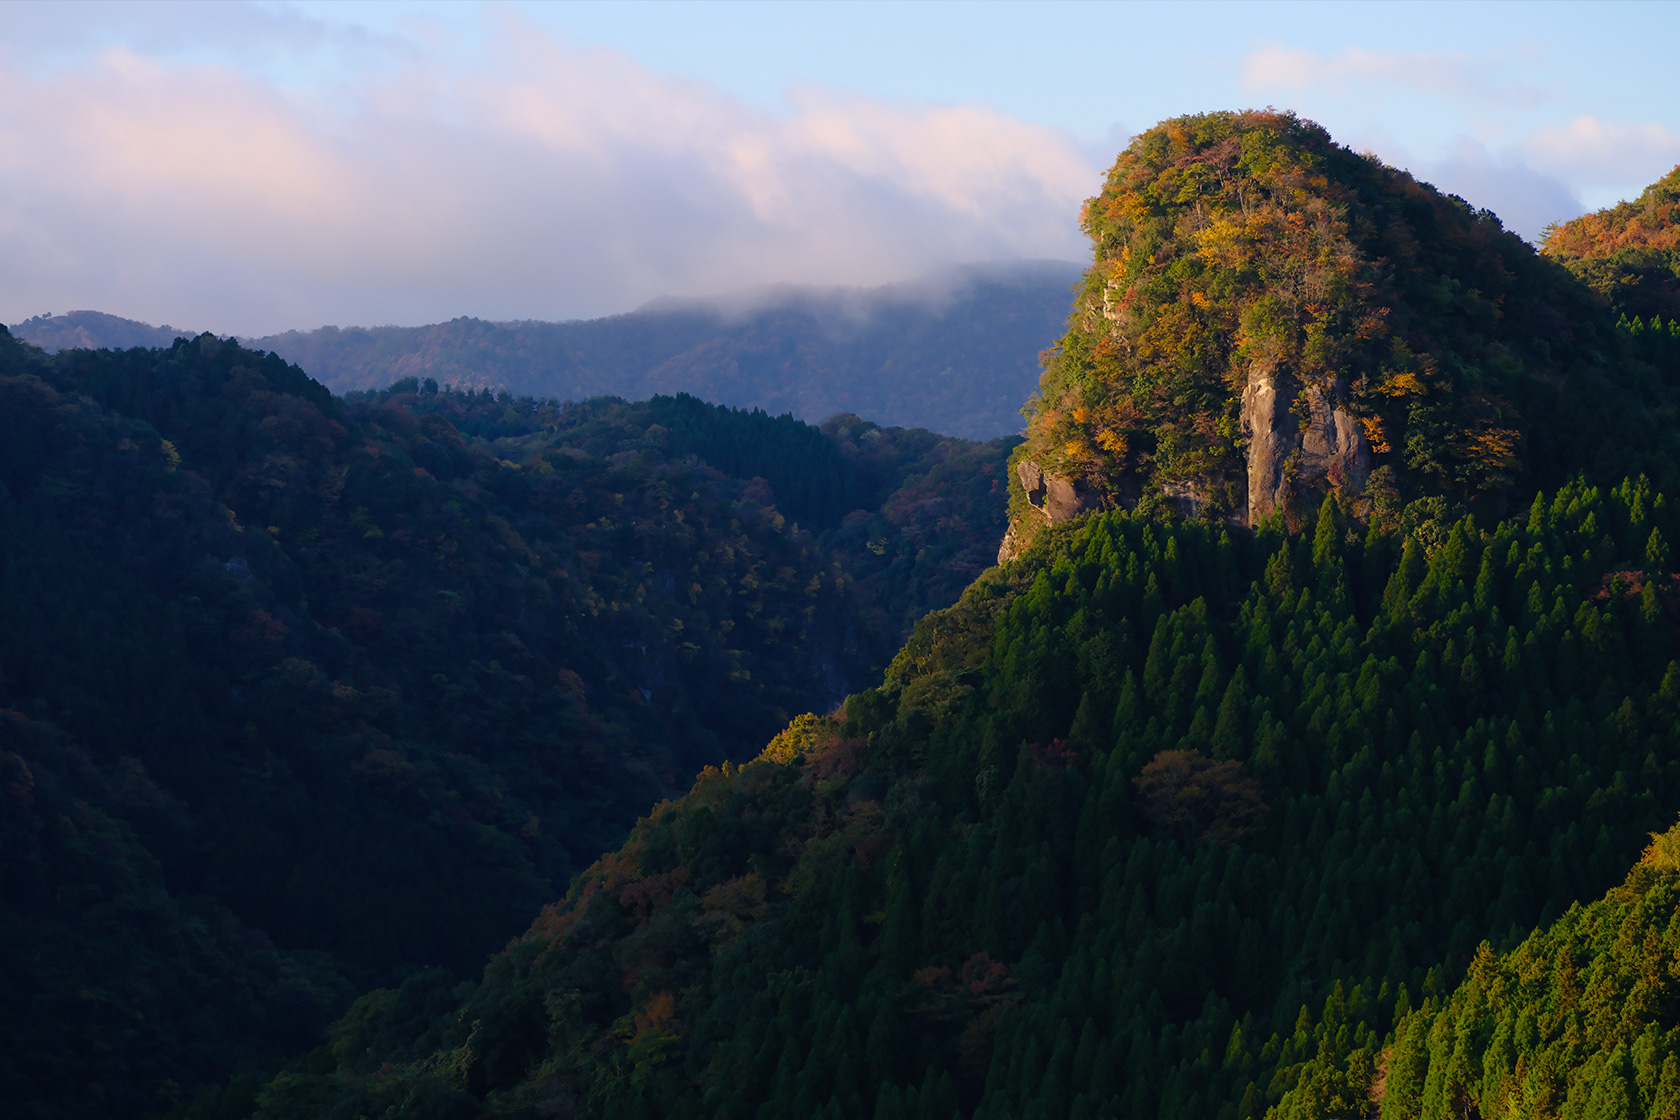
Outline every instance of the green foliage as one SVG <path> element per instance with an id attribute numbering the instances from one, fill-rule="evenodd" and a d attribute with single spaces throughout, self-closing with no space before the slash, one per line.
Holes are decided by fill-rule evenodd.
<path id="1" fill-rule="evenodd" d="M 1308 536 L 1236 538 L 1217 528 L 1114 513 L 1050 529 L 1021 561 L 980 577 L 956 606 L 923 618 L 878 687 L 849 699 L 843 722 L 797 724 L 798 749 L 704 775 L 686 797 L 660 806 L 491 965 L 459 1019 L 475 1036 L 364 1075 L 341 1063 L 265 1089 L 259 1117 L 302 1116 L 286 1093 L 305 1093 L 320 1112 L 358 1100 L 468 1093 L 465 1115 L 515 1116 L 563 1099 L 587 1116 L 933 1115 L 989 1116 L 1364 1117 L 1379 1070 L 1387 1069 L 1395 1109 L 1430 1098 L 1440 1008 L 1485 938 L 1507 948 L 1611 883 L 1680 799 L 1680 667 L 1670 663 L 1675 589 L 1636 570 L 1653 530 L 1672 535 L 1667 502 L 1640 479 L 1604 491 L 1576 481 L 1542 498 L 1528 515 L 1484 529 L 1464 515 L 1443 528 L 1421 519 L 1408 541 L 1349 538 L 1332 509 Z"/>
<path id="2" fill-rule="evenodd" d="M 1309 518 L 1319 490 L 1377 502 L 1379 516 L 1420 497 L 1444 495 L 1496 516 L 1540 486 L 1555 487 L 1580 468 L 1605 482 L 1639 470 L 1673 471 L 1672 393 L 1588 288 L 1500 226 L 1497 217 L 1333 142 L 1323 129 L 1288 112 L 1209 113 L 1168 120 L 1137 136 L 1120 156 L 1082 215 L 1095 252 L 1065 333 L 1048 357 L 1030 416 L 1027 452 L 1040 465 L 1081 481 L 1112 505 L 1190 493 L 1210 516 L 1243 515 L 1246 444 L 1242 396 L 1256 375 L 1271 377 L 1298 420 L 1307 421 L 1314 400 L 1340 402 L 1372 451 L 1373 478 L 1306 476 L 1294 457 L 1283 468 L 1299 485 L 1291 515 Z"/>
<path id="3" fill-rule="evenodd" d="M 1478 949 L 1465 980 L 1442 1005 L 1430 1004 L 1397 1018 L 1382 1102 L 1383 1120 L 1476 1115 L 1490 1119 L 1549 1116 L 1570 1119 L 1669 1117 L 1680 1111 L 1680 1018 L 1676 1017 L 1677 978 L 1673 963 L 1680 948 L 1680 827 L 1658 834 L 1623 884 L 1586 906 L 1574 905 L 1547 929 L 1535 932 L 1505 955 L 1495 955 L 1485 941 Z"/>
<path id="4" fill-rule="evenodd" d="M 0 335 L 0 717 L 34 729 L 15 746 L 17 840 L 0 850 L 9 987 L 0 994 L 5 1095 L 42 1115 L 137 1115 L 193 1101 L 195 1088 L 301 1048 L 355 989 L 396 980 L 425 965 L 472 970 L 597 853 L 618 844 L 635 815 L 705 765 L 752 756 L 797 711 L 828 709 L 880 669 L 902 634 L 900 620 L 946 603 L 990 558 L 965 561 L 896 503 L 918 501 L 931 473 L 957 479 L 940 514 L 952 538 L 995 541 L 1002 527 L 1002 466 L 1009 449 L 866 425 L 865 448 L 797 423 L 685 401 L 569 405 L 409 383 L 341 400 L 281 360 L 206 336 L 163 351 L 65 351 L 51 359 Z M 781 458 L 768 473 L 805 500 L 830 502 L 824 538 L 784 517 L 772 485 L 715 469 L 758 439 Z M 917 573 L 905 579 L 847 533 L 851 517 L 871 527 L 887 558 Z M 676 437 L 654 415 L 684 417 Z M 956 569 L 920 576 L 930 559 Z M 368 1044 L 393 1053 L 389 1031 Z"/>
<path id="5" fill-rule="evenodd" d="M 1639 198 L 1588 214 L 1549 229 L 1541 251 L 1564 265 L 1622 315 L 1624 320 L 1641 321 L 1680 316 L 1680 166 L 1643 191 Z"/>

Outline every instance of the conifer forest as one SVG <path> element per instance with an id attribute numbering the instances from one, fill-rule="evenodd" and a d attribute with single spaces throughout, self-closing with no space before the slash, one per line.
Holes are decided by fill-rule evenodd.
<path id="1" fill-rule="evenodd" d="M 205 334 L 150 347 L 45 349 L 0 332 L 0 1110 L 21 1120 L 537 1120 L 1358 1120 L 1680 1119 L 1680 167 L 1633 200 L 1551 227 L 1535 247 L 1480 210 L 1284 111 L 1175 117 L 1133 137 L 1079 215 L 1092 247 L 1013 437 L 971 440 L 840 411 L 819 423 L 672 391 L 566 400 L 494 390 L 410 361 L 380 385 L 368 356 L 341 393 L 263 346 Z M 969 424 L 997 403 L 952 382 L 926 405 Z"/>

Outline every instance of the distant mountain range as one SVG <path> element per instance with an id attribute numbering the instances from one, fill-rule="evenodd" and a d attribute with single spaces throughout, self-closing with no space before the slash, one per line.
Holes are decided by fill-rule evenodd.
<path id="1" fill-rule="evenodd" d="M 871 289 L 782 287 L 727 299 L 654 302 L 630 313 L 595 320 L 497 323 L 465 317 L 423 327 L 323 328 L 241 340 L 296 363 L 335 392 L 382 388 L 405 377 L 534 396 L 578 400 L 607 394 L 640 400 L 661 393 L 687 392 L 714 402 L 819 420 L 847 411 L 882 423 L 986 439 L 1020 430 L 1020 405 L 1038 384 L 1038 354 L 1063 328 L 1081 266 L 1071 262 L 1044 261 L 968 267 L 921 280 Z M 11 328 L 14 335 L 46 349 L 165 346 L 188 331 L 148 325 L 89 310 L 33 318 Z"/>

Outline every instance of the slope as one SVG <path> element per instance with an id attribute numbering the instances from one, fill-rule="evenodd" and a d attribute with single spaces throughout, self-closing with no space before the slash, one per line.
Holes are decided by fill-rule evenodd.
<path id="1" fill-rule="evenodd" d="M 1421 1008 L 1397 1007 L 1393 1029 L 1379 1050 L 1370 1031 L 1356 1027 L 1350 1036 L 1346 1002 L 1335 992 L 1305 1043 L 1311 1057 L 1286 1075 L 1292 1086 L 1273 1114 L 1281 1120 L 1315 1120 L 1370 1115 L 1377 1105 L 1384 1120 L 1434 1120 L 1471 1115 L 1497 1120 L 1533 1117 L 1635 1120 L 1674 1116 L 1680 1109 L 1680 1016 L 1676 1012 L 1677 983 L 1673 962 L 1680 947 L 1680 829 L 1679 825 L 1657 835 L 1623 882 L 1589 905 L 1575 905 L 1546 930 L 1538 930 L 1506 954 L 1495 954 L 1486 941 L 1478 948 L 1464 981 L 1446 999 L 1428 999 Z"/>
<path id="2" fill-rule="evenodd" d="M 1628 319 L 1675 318 L 1680 315 L 1680 166 L 1645 189 L 1638 199 L 1591 213 L 1548 229 L 1541 252 L 1560 262 Z"/>
<path id="3" fill-rule="evenodd" d="M 1332 502 L 1294 539 L 1115 512 L 1052 528 L 1024 557 L 979 579 L 956 606 L 923 619 L 879 687 L 851 696 L 840 721 L 802 716 L 749 765 L 707 771 L 685 798 L 660 806 L 500 955 L 464 1001 L 429 1005 L 402 989 L 366 995 L 308 1062 L 263 1087 L 255 1115 L 1035 1117 L 1259 1117 L 1298 1090 L 1323 1038 L 1371 1058 L 1397 1012 L 1446 997 L 1484 938 L 1506 946 L 1610 885 L 1680 798 L 1680 669 L 1671 659 L 1678 587 L 1665 542 L 1673 537 L 1672 504 L 1637 479 L 1605 491 L 1574 482 L 1508 522 L 1424 521 L 1404 542 L 1378 531 L 1354 536 Z"/>
<path id="4" fill-rule="evenodd" d="M 28 1115 L 140 1115 L 227 1069 L 270 1060 L 314 1034 L 350 991 L 431 965 L 471 970 L 596 853 L 619 842 L 637 812 L 705 764 L 743 756 L 801 708 L 828 704 L 880 667 L 900 638 L 898 621 L 950 587 L 937 578 L 884 578 L 885 567 L 957 559 L 904 504 L 942 473 L 960 478 L 943 513 L 977 542 L 1001 530 L 1003 441 L 981 446 L 859 423 L 852 443 L 790 421 L 685 402 L 594 401 L 571 407 L 488 393 L 395 390 L 340 400 L 281 360 L 205 336 L 164 351 L 65 351 L 51 359 L 0 334 L 0 731 L 11 836 L 0 860 L 8 982 L 0 1081 Z M 768 482 L 718 472 L 730 440 L 757 442 L 777 431 L 788 477 L 839 475 L 809 493 L 857 497 L 815 513 L 829 540 L 783 516 Z M 686 416 L 681 454 L 664 449 L 672 408 Z M 876 537 L 841 541 L 861 520 Z"/>

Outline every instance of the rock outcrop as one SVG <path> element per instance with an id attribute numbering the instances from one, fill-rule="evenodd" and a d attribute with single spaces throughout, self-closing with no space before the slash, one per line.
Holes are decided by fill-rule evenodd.
<path id="1" fill-rule="evenodd" d="M 1289 410 L 1289 398 L 1280 392 L 1276 372 L 1268 367 L 1252 369 L 1242 396 L 1241 415 L 1242 434 L 1247 441 L 1247 523 L 1253 526 L 1288 504 L 1289 484 L 1286 466 L 1295 444 L 1295 421 Z"/>
<path id="2" fill-rule="evenodd" d="M 1010 524 L 1007 529 L 1001 541 L 996 560 L 997 565 L 1007 564 L 1015 558 L 1021 550 L 1021 544 L 1014 524 Z"/>
<path id="3" fill-rule="evenodd" d="M 1339 383 L 1324 389 L 1310 384 L 1299 389 L 1285 382 L 1271 368 L 1252 369 L 1242 397 L 1241 426 L 1247 445 L 1247 523 L 1253 526 L 1280 511 L 1288 515 L 1301 495 L 1322 488 L 1358 495 L 1370 471 L 1370 448 L 1357 418 L 1338 406 L 1344 390 Z M 1296 417 L 1297 397 L 1308 415 L 1304 425 Z"/>
<path id="4" fill-rule="evenodd" d="M 1070 520 L 1090 507 L 1082 488 L 1076 483 L 1068 478 L 1044 471 L 1032 460 L 1023 460 L 1018 464 L 1017 472 L 1029 503 L 1043 514 L 1049 523 L 1054 524 Z"/>
<path id="5" fill-rule="evenodd" d="M 1097 504 L 1084 486 L 1069 478 L 1045 471 L 1031 459 L 1024 459 L 1017 464 L 1017 475 L 1029 504 L 1042 515 L 1049 525 L 1068 521 Z M 1012 523 L 1002 539 L 997 557 L 997 564 L 1007 563 L 1020 553 L 1033 535 L 1031 531 L 1020 532 L 1017 525 Z"/>

